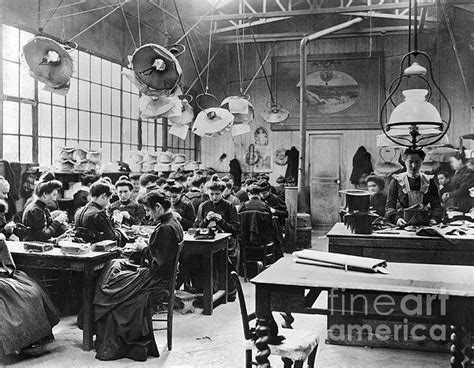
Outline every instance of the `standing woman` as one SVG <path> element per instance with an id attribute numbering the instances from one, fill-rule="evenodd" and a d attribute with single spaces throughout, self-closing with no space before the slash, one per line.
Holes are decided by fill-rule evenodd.
<path id="1" fill-rule="evenodd" d="M 451 191 L 443 194 L 442 199 L 445 202 L 451 199 L 453 206 L 458 208 L 461 212 L 469 212 L 471 208 L 471 199 L 469 193 L 469 189 L 474 186 L 474 173 L 467 167 L 466 163 L 467 161 L 463 152 L 456 152 L 455 156 L 450 158 L 450 164 L 455 173 L 451 181 Z"/>
<path id="2" fill-rule="evenodd" d="M 96 328 L 97 333 L 96 348 L 97 353 L 96 358 L 102 360 L 112 360 L 126 357 L 139 361 L 145 361 L 148 355 L 159 357 L 159 353 L 155 342 L 151 320 L 151 300 L 166 292 L 172 277 L 179 244 L 183 239 L 183 229 L 170 210 L 171 203 L 164 195 L 156 191 L 151 191 L 140 197 L 139 202 L 144 205 L 148 215 L 159 223 L 150 237 L 149 246 L 142 248 L 144 261 L 140 267 L 136 268 L 128 266 L 128 261 L 121 259 L 113 260 L 100 277 L 94 300 Z"/>
<path id="3" fill-rule="evenodd" d="M 430 205 L 429 222 L 432 225 L 440 222 L 442 217 L 443 213 L 437 188 L 435 182 L 420 172 L 421 165 L 425 157 L 424 151 L 420 149 L 407 148 L 401 155 L 406 167 L 406 171 L 400 174 L 394 176 L 390 184 L 387 196 L 386 209 L 386 216 L 388 221 L 399 226 L 407 225 L 403 217 L 403 210 L 409 207 L 420 204 L 424 206 Z"/>

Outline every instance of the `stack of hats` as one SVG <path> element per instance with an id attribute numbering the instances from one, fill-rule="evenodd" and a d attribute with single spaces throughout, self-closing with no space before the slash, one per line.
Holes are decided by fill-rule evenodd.
<path id="1" fill-rule="evenodd" d="M 58 169 L 62 172 L 72 172 L 74 168 L 75 164 L 74 155 L 75 148 L 67 147 L 59 147 L 60 150 L 58 163 L 59 165 Z"/>

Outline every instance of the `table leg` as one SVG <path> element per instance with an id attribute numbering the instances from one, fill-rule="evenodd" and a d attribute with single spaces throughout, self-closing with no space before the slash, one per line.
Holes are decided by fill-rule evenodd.
<path id="1" fill-rule="evenodd" d="M 92 265 L 86 264 L 84 271 L 83 294 L 83 351 L 89 351 L 93 349 L 94 321 L 93 301 L 94 295 L 94 273 Z"/>
<path id="2" fill-rule="evenodd" d="M 218 279 L 218 284 L 219 290 L 224 290 L 225 292 L 223 303 L 227 303 L 228 293 L 228 272 L 229 274 L 228 265 L 227 252 L 224 250 L 222 250 L 217 253 L 218 259 L 218 268 L 219 272 Z"/>
<path id="3" fill-rule="evenodd" d="M 203 300 L 203 315 L 212 315 L 213 311 L 213 254 L 205 253 L 203 256 L 204 285 Z"/>
<path id="4" fill-rule="evenodd" d="M 278 332 L 278 328 L 273 318 L 271 311 L 271 293 L 269 289 L 260 285 L 256 285 L 256 309 L 257 321 L 256 334 L 258 337 L 255 343 L 257 349 L 256 360 L 260 367 L 270 368 L 270 363 L 268 359 L 270 351 L 268 344 L 272 337 L 277 335 Z"/>

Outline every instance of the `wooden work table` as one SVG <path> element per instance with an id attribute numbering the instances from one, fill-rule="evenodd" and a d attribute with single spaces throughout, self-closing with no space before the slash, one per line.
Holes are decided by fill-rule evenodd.
<path id="1" fill-rule="evenodd" d="M 327 234 L 329 241 L 329 252 L 384 259 L 388 262 L 428 264 L 459 265 L 474 266 L 474 236 L 447 236 L 448 240 L 438 237 L 431 237 L 419 236 L 410 231 L 390 229 L 381 232 L 368 235 L 354 234 L 341 223 L 337 223 Z M 328 319 L 328 332 L 327 341 L 333 344 L 354 345 L 377 347 L 394 347 L 434 351 L 446 351 L 449 345 L 427 339 L 421 343 L 417 343 L 411 335 L 406 339 L 395 341 L 391 339 L 384 341 L 374 338 L 370 335 L 365 336 L 363 340 L 355 341 L 348 331 L 348 327 L 358 318 L 342 319 L 338 316 L 330 315 Z M 369 324 L 375 328 L 381 325 L 380 319 L 365 319 L 364 323 Z M 371 303 L 376 296 L 368 294 L 363 294 Z M 340 291 L 337 295 L 349 298 L 350 293 Z M 410 324 L 411 318 L 399 310 L 399 316 L 406 317 Z M 336 331 L 331 330 L 331 326 L 344 326 Z M 433 325 L 433 322 L 427 321 L 425 326 Z M 391 295 L 395 300 L 400 298 L 396 295 Z M 384 323 L 395 323 L 385 321 Z"/>
<path id="2" fill-rule="evenodd" d="M 214 239 L 197 239 L 185 232 L 184 237 L 184 246 L 182 251 L 183 255 L 194 254 L 202 257 L 204 277 L 203 304 L 203 315 L 212 315 L 213 311 L 214 303 L 221 299 L 225 303 L 227 302 L 228 292 L 228 268 L 227 264 L 228 254 L 228 241 L 231 235 L 228 233 L 217 233 Z M 214 255 L 217 254 L 218 264 L 218 284 L 219 290 L 213 294 L 214 262 Z"/>
<path id="3" fill-rule="evenodd" d="M 469 332 L 472 322 L 472 311 L 474 307 L 474 267 L 468 266 L 433 265 L 409 263 L 388 263 L 387 268 L 389 274 L 370 273 L 350 271 L 336 268 L 299 264 L 289 257 L 281 259 L 250 281 L 256 286 L 257 339 L 256 344 L 259 351 L 256 357 L 260 367 L 269 367 L 268 357 L 270 353 L 268 338 L 276 334 L 285 335 L 285 329 L 274 330 L 276 326 L 273 322 L 272 311 L 283 312 L 287 314 L 296 313 L 323 314 L 328 316 L 338 314 L 342 318 L 354 318 L 349 312 L 358 316 L 358 323 L 364 326 L 364 318 L 381 319 L 398 319 L 398 324 L 405 325 L 404 318 L 397 313 L 400 305 L 395 305 L 390 313 L 375 313 L 379 309 L 374 308 L 351 310 L 345 309 L 341 310 L 335 309 L 329 298 L 327 310 L 313 307 L 315 301 L 322 291 L 327 291 L 329 295 L 333 295 L 334 290 L 344 289 L 348 292 L 359 295 L 369 293 L 380 296 L 394 293 L 402 297 L 413 297 L 422 296 L 445 306 L 435 313 L 422 310 L 411 318 L 415 321 L 423 321 L 430 320 L 445 326 L 453 344 L 451 366 L 459 368 L 466 357 L 472 357 L 470 336 Z M 291 327 L 292 318 L 286 319 L 287 327 Z M 371 366 L 369 361 L 367 366 Z"/>
<path id="4" fill-rule="evenodd" d="M 102 270 L 109 260 L 111 260 L 119 257 L 119 251 L 105 252 L 90 252 L 86 254 L 78 255 L 64 255 L 59 248 L 54 248 L 49 251 L 40 253 L 25 251 L 23 242 L 18 242 L 6 241 L 7 245 L 18 269 L 29 268 L 78 271 L 82 273 L 84 282 L 83 287 L 83 312 L 84 316 L 83 323 L 83 350 L 88 351 L 93 348 L 93 330 L 94 322 L 93 301 L 95 289 L 94 280 L 94 271 Z"/>
<path id="5" fill-rule="evenodd" d="M 369 235 L 355 234 L 351 233 L 343 223 L 336 223 L 327 235 L 329 242 L 329 252 L 339 253 L 376 258 L 382 258 L 391 262 L 405 262 L 429 264 L 468 265 L 474 265 L 474 236 L 447 236 L 452 242 L 446 240 L 438 237 L 431 237 L 419 236 L 412 232 L 401 230 L 388 230 L 381 233 L 373 233 Z"/>

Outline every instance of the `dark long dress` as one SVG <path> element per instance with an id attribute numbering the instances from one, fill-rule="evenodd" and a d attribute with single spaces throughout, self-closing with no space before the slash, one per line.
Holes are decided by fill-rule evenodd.
<path id="1" fill-rule="evenodd" d="M 0 362 L 4 357 L 18 352 L 22 349 L 45 338 L 52 337 L 52 327 L 59 322 L 59 313 L 48 296 L 39 285 L 25 274 L 24 272 L 12 269 L 12 276 L 0 276 Z M 12 265 L 11 257 L 7 248 L 2 248 L 0 260 L 0 266 L 6 263 L 9 257 L 8 263 Z M 2 241 L 0 248 L 6 247 L 5 243 Z"/>
<path id="2" fill-rule="evenodd" d="M 136 270 L 127 267 L 125 259 L 112 260 L 99 279 L 94 301 L 96 328 L 96 358 L 102 360 L 113 360 L 127 357 L 139 361 L 145 361 L 149 355 L 158 357 L 159 353 L 154 338 L 149 305 L 150 297 L 162 291 L 166 293 L 172 276 L 179 243 L 183 240 L 183 231 L 181 226 L 171 213 L 167 213 L 160 218 L 160 222 L 152 233 L 149 244 L 150 252 L 153 258 L 151 267 L 140 267 Z"/>

